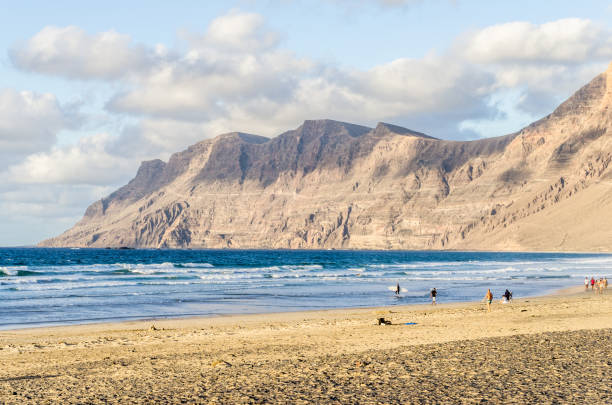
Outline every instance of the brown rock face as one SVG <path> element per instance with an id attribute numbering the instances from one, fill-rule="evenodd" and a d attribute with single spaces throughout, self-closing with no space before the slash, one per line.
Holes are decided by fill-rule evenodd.
<path id="1" fill-rule="evenodd" d="M 300 127 L 271 139 L 240 133 L 225 134 L 199 143 L 171 157 L 168 163 L 156 160 L 143 163 L 132 181 L 106 198 L 91 205 L 80 222 L 60 236 L 42 242 L 41 246 L 213 248 L 291 248 L 564 250 L 612 251 L 612 137 L 610 131 L 612 119 L 612 72 L 610 68 L 572 96 L 548 116 L 511 135 L 468 142 L 446 141 L 382 122 L 374 129 L 330 120 L 306 121 Z"/>

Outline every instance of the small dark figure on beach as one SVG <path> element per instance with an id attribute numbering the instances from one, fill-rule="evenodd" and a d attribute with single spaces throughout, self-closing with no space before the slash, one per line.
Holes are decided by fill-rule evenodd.
<path id="1" fill-rule="evenodd" d="M 433 288 L 430 293 L 430 295 L 432 299 L 432 305 L 434 305 L 436 304 L 436 300 L 437 292 L 436 288 Z"/>
<path id="2" fill-rule="evenodd" d="M 504 296 L 507 302 L 511 302 L 510 301 L 512 298 L 512 292 L 510 292 L 507 288 L 504 293 Z"/>
<path id="3" fill-rule="evenodd" d="M 401 290 L 400 287 L 399 283 L 398 282 L 396 287 L 395 294 L 398 295 L 399 295 Z"/>
<path id="4" fill-rule="evenodd" d="M 385 318 L 378 318 L 377 321 L 378 321 L 378 325 L 390 325 L 392 324 L 390 320 L 386 320 Z"/>

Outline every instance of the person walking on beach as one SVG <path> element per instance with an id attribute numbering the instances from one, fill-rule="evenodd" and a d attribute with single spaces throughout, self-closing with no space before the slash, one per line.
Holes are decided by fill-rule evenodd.
<path id="1" fill-rule="evenodd" d="M 436 300 L 437 292 L 436 288 L 433 288 L 430 293 L 430 295 L 432 299 L 432 305 L 436 305 Z"/>
<path id="2" fill-rule="evenodd" d="M 589 280 L 587 276 L 585 276 L 585 282 L 584 280 L 585 290 L 588 290 L 589 284 Z"/>
<path id="3" fill-rule="evenodd" d="M 591 277 L 590 284 L 591 282 L 591 290 L 594 290 L 594 287 L 595 281 L 594 277 Z"/>
<path id="4" fill-rule="evenodd" d="M 487 311 L 490 312 L 491 310 L 491 304 L 493 299 L 493 295 L 490 289 L 488 289 L 487 294 L 486 292 L 485 298 L 487 305 Z"/>

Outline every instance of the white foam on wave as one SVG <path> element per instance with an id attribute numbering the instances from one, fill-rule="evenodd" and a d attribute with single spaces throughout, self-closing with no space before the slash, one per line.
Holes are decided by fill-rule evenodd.
<path id="1" fill-rule="evenodd" d="M 209 263 L 177 263 L 177 264 L 187 268 L 211 268 L 215 267 L 215 266 Z"/>
<path id="2" fill-rule="evenodd" d="M 102 281 L 100 282 L 80 282 L 57 284 L 31 284 L 19 285 L 13 288 L 20 291 L 37 291 L 60 290 L 62 291 L 67 290 L 71 290 L 85 288 L 97 288 L 116 287 L 135 286 L 139 284 L 134 282 L 130 283 L 122 282 L 118 281 L 114 282 L 110 281 Z"/>
<path id="3" fill-rule="evenodd" d="M 612 266 L 612 255 L 601 255 L 603 256 L 587 257 L 589 258 L 584 257 L 568 258 L 561 258 L 556 261 L 560 262 L 570 263 L 572 264 L 576 263 L 581 265 L 600 264 L 608 264 Z"/>
<path id="4" fill-rule="evenodd" d="M 0 272 L 1 272 L 6 276 L 17 276 L 19 271 L 25 271 L 32 270 L 27 266 L 0 266 Z"/>
<path id="5" fill-rule="evenodd" d="M 0 272 L 6 276 L 16 276 L 18 271 L 19 270 L 9 269 L 5 267 L 0 267 Z"/>

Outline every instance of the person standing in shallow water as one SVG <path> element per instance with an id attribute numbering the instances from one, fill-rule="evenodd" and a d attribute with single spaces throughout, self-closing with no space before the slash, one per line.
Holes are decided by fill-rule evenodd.
<path id="1" fill-rule="evenodd" d="M 436 300 L 437 292 L 436 288 L 433 288 L 430 293 L 430 295 L 432 299 L 432 305 L 436 305 Z"/>
<path id="2" fill-rule="evenodd" d="M 485 298 L 487 305 L 487 311 L 490 312 L 491 310 L 491 304 L 493 299 L 493 295 L 490 289 L 488 289 L 487 294 L 486 292 Z"/>
<path id="3" fill-rule="evenodd" d="M 401 290 L 400 287 L 399 283 L 398 282 L 396 287 L 395 294 L 398 295 L 399 295 Z"/>

